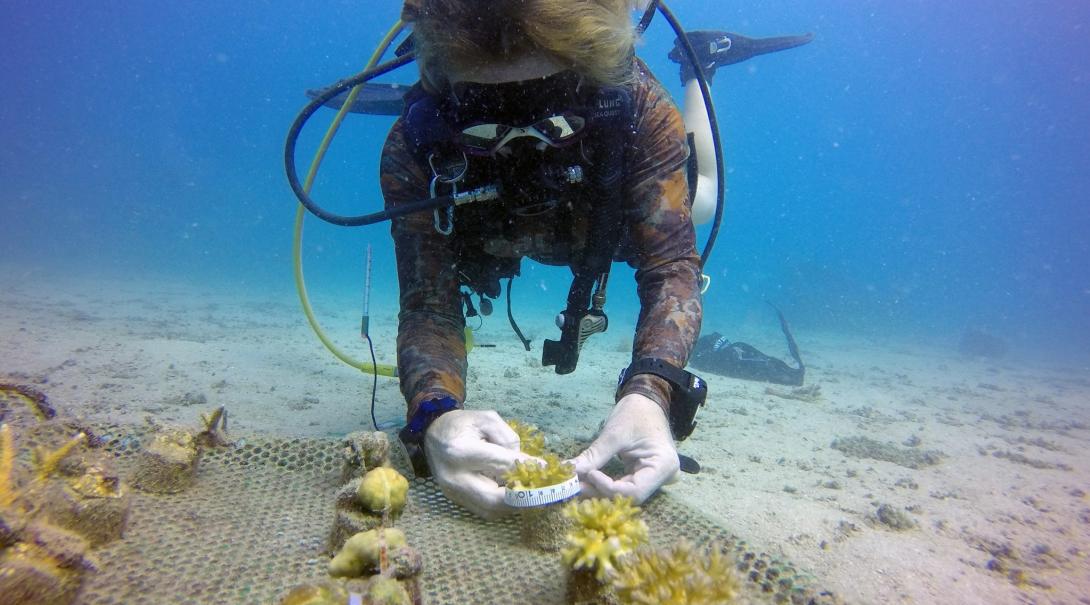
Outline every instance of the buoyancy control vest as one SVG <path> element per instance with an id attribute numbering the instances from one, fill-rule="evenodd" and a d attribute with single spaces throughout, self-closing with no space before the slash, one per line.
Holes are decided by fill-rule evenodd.
<path id="1" fill-rule="evenodd" d="M 551 251 L 538 261 L 569 265 L 574 275 L 564 310 L 558 316 L 561 338 L 544 342 L 542 362 L 564 375 L 575 369 L 582 344 L 591 334 L 605 330 L 609 324 L 604 311 L 606 286 L 611 265 L 624 235 L 622 204 L 626 149 L 630 147 L 635 121 L 632 94 L 627 88 L 596 86 L 573 80 L 568 71 L 532 84 L 542 89 L 521 97 L 516 87 L 527 83 L 491 84 L 501 101 L 483 98 L 472 89 L 443 94 L 431 94 L 418 84 L 408 93 L 402 120 L 406 139 L 415 161 L 431 170 L 430 196 L 492 184 L 499 188 L 499 200 L 434 212 L 435 229 L 453 239 L 460 284 L 482 297 L 498 298 L 501 280 L 518 276 L 521 256 L 531 249 L 540 251 L 543 246 L 517 240 L 519 235 L 530 231 L 545 239 Z M 580 116 L 585 122 L 581 136 L 569 145 L 551 146 L 527 136 L 503 157 L 474 155 L 458 145 L 459 128 L 485 120 L 520 126 L 546 115 L 564 113 Z M 565 248 L 572 238 L 562 231 L 581 221 L 586 223 L 585 245 Z M 536 229 L 523 229 L 525 221 L 534 221 Z M 553 236 L 540 228 L 545 224 L 553 226 Z M 529 347 L 512 320 L 513 326 L 529 351 Z M 558 93 L 549 98 L 549 88 Z M 508 301 L 510 317 L 510 280 Z"/>

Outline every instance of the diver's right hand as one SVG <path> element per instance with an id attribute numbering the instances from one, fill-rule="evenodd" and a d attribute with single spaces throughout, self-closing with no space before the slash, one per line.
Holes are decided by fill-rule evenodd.
<path id="1" fill-rule="evenodd" d="M 514 466 L 514 462 L 535 459 L 520 451 L 519 437 L 495 411 L 455 410 L 441 415 L 428 427 L 424 441 L 427 460 L 433 476 L 446 497 L 477 515 L 490 520 L 514 511 L 504 501 L 503 475 Z"/>

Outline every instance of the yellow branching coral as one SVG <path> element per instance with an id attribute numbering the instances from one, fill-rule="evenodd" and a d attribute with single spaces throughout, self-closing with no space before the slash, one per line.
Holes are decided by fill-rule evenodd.
<path id="1" fill-rule="evenodd" d="M 34 464 L 38 481 L 45 481 L 55 472 L 59 464 L 75 447 L 83 442 L 86 438 L 86 434 L 81 432 L 67 441 L 62 445 L 56 449 L 51 451 L 45 448 L 37 448 L 34 452 Z"/>
<path id="2" fill-rule="evenodd" d="M 545 455 L 545 443 L 544 434 L 534 426 L 520 422 L 516 420 L 508 420 L 507 423 L 516 433 L 520 440 L 520 448 L 522 452 L 532 456 L 539 457 Z"/>
<path id="3" fill-rule="evenodd" d="M 14 461 L 16 449 L 11 429 L 8 424 L 2 424 L 0 428 L 0 507 L 10 506 L 16 499 L 14 477 Z"/>
<path id="4" fill-rule="evenodd" d="M 604 580 L 614 569 L 619 558 L 633 551 L 648 540 L 648 528 L 640 516 L 640 508 L 635 506 L 630 498 L 616 496 L 611 499 L 596 498 L 568 504 L 563 513 L 575 523 L 575 527 L 565 538 L 568 544 L 562 551 L 562 558 L 571 568 L 593 570 L 597 579 Z"/>
<path id="5" fill-rule="evenodd" d="M 545 454 L 540 457 L 545 461 L 544 465 L 534 461 L 516 462 L 514 468 L 505 475 L 506 487 L 510 489 L 533 489 L 551 486 L 563 483 L 575 476 L 574 465 L 569 462 L 562 462 L 556 454 Z"/>
<path id="6" fill-rule="evenodd" d="M 622 560 L 617 566 L 617 571 L 613 578 L 613 586 L 622 605 L 722 605 L 734 601 L 740 593 L 740 582 L 730 559 L 714 544 L 703 550 L 696 550 L 688 543 L 683 541 L 669 549 L 657 550 L 644 547 Z"/>

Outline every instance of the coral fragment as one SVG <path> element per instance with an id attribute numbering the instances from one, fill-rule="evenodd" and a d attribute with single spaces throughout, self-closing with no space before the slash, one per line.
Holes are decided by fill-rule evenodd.
<path id="1" fill-rule="evenodd" d="M 643 547 L 621 561 L 613 578 L 613 586 L 620 601 L 625 605 L 720 605 L 734 601 L 740 593 L 740 583 L 732 562 L 717 545 L 713 544 L 703 550 L 696 550 L 687 542 L 683 541 L 670 548 L 657 550 Z"/>
<path id="2" fill-rule="evenodd" d="M 518 436 L 520 441 L 520 451 L 531 456 L 540 457 L 546 453 L 545 448 L 545 441 L 544 434 L 534 426 L 514 420 L 508 420 L 507 423 Z"/>
<path id="3" fill-rule="evenodd" d="M 562 462 L 556 454 L 545 454 L 540 457 L 545 461 L 544 465 L 534 460 L 516 462 L 514 467 L 504 477 L 507 489 L 536 489 L 561 484 L 575 476 L 574 465 L 569 462 Z"/>
<path id="4" fill-rule="evenodd" d="M 648 540 L 648 528 L 640 516 L 640 508 L 635 506 L 630 498 L 616 496 L 611 499 L 596 498 L 571 503 L 565 507 L 564 514 L 575 523 L 576 528 L 565 536 L 568 546 L 562 550 L 562 558 L 570 568 L 593 570 L 597 579 L 604 580 L 614 569 L 618 560 Z"/>

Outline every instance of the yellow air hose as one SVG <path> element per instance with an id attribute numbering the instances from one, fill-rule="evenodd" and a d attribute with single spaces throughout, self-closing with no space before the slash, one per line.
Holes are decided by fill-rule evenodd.
<path id="1" fill-rule="evenodd" d="M 358 361 L 335 345 L 323 330 L 314 314 L 306 289 L 302 265 L 302 234 L 303 222 L 306 212 L 304 205 L 298 204 L 293 233 L 293 252 L 294 278 L 297 291 L 303 310 L 309 324 L 319 339 L 332 354 L 344 363 L 365 373 L 393 377 L 397 376 L 396 366 Z M 335 134 L 363 86 L 361 84 L 352 88 L 328 129 L 313 158 L 303 186 L 304 190 L 309 193 L 321 162 Z M 402 21 L 398 20 L 385 36 L 367 63 L 365 70 L 377 64 L 392 42 L 404 28 Z"/>

